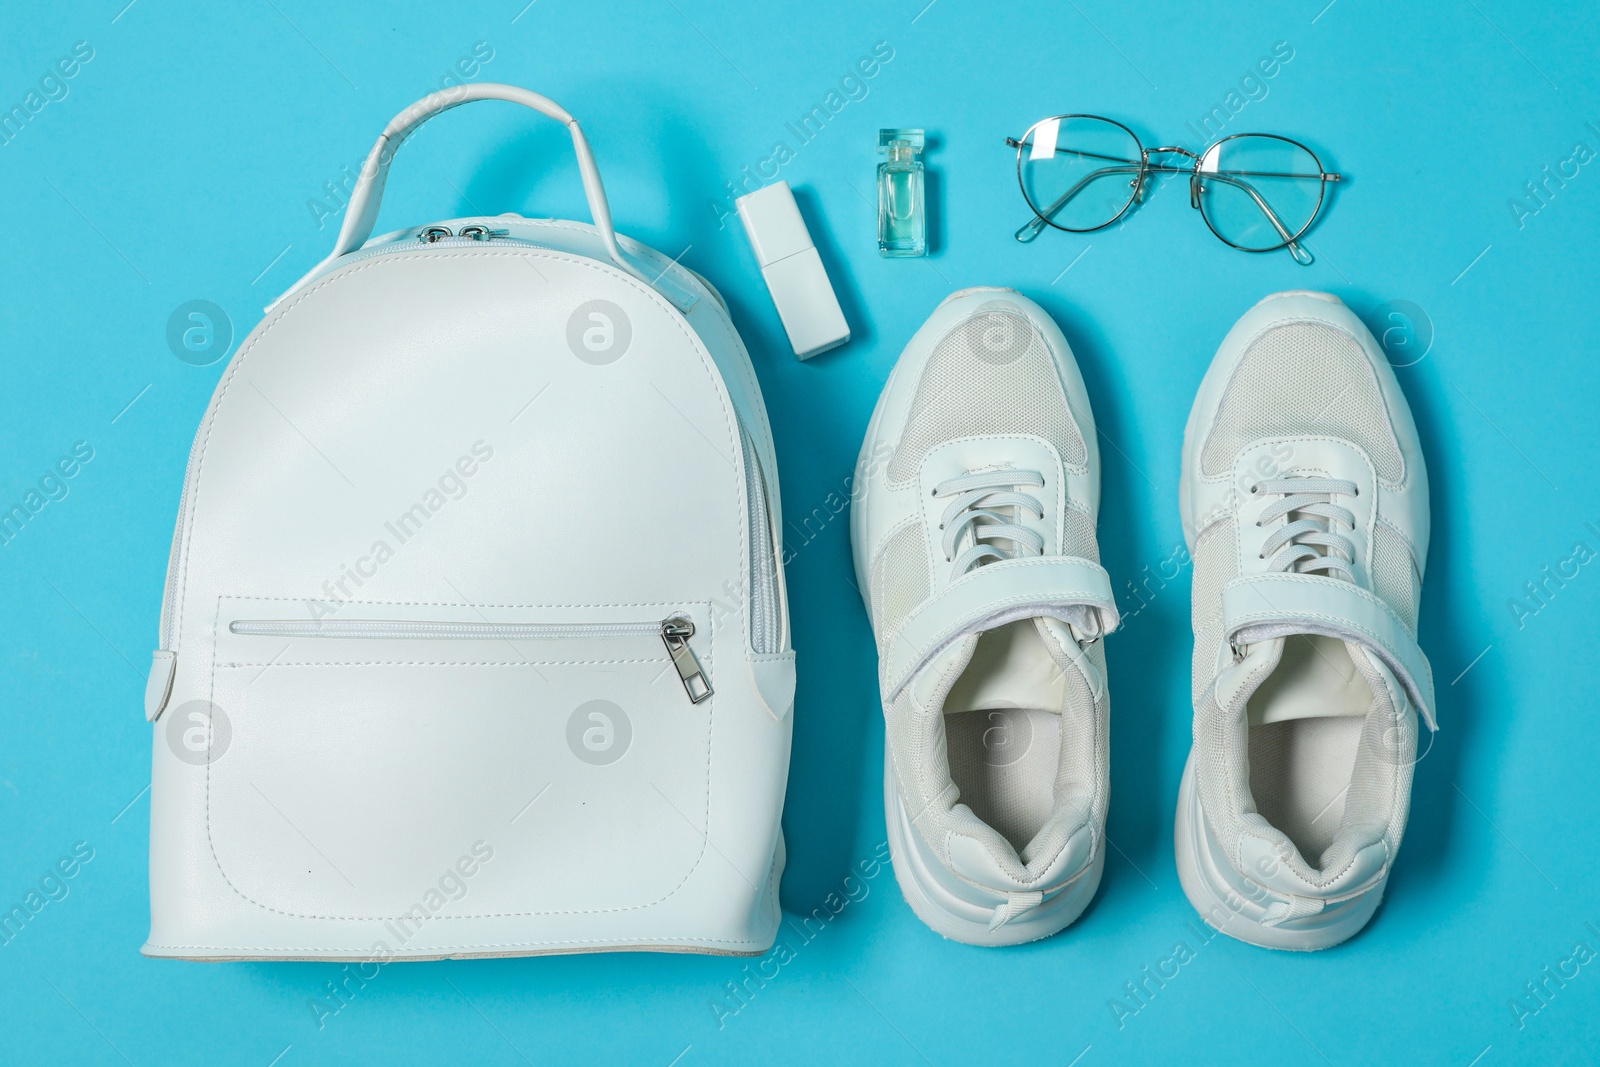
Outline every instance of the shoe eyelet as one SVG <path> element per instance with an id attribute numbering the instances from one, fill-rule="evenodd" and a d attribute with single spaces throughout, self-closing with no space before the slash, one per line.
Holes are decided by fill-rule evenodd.
<path id="1" fill-rule="evenodd" d="M 1254 495 L 1258 493 L 1259 486 L 1254 484 L 1250 487 L 1249 492 Z"/>

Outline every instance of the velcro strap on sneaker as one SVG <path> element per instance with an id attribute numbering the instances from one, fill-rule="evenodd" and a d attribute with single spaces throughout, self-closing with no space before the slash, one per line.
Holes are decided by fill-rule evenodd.
<path id="1" fill-rule="evenodd" d="M 1221 596 L 1225 638 L 1236 645 L 1296 634 L 1324 635 L 1354 642 L 1372 651 L 1397 678 L 1431 730 L 1437 729 L 1431 668 L 1416 640 L 1385 600 L 1347 581 L 1317 574 L 1273 573 L 1236 578 L 1225 585 Z"/>
<path id="2" fill-rule="evenodd" d="M 892 702 L 933 658 L 964 635 L 991 629 L 1021 619 L 1048 616 L 1070 623 L 1096 638 L 1114 630 L 1119 620 L 1108 573 L 1093 561 L 1079 557 L 1028 557 L 998 561 L 977 567 L 913 609 L 883 643 L 880 655 L 880 686 L 884 702 Z"/>

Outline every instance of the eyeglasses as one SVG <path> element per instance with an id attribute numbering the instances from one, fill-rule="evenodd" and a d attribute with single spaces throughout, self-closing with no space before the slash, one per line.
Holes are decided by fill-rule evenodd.
<path id="1" fill-rule="evenodd" d="M 1069 232 L 1091 232 L 1114 224 L 1149 192 L 1151 174 L 1188 174 L 1191 207 L 1198 210 L 1212 232 L 1227 245 L 1251 253 L 1288 248 L 1297 262 L 1308 266 L 1314 259 L 1297 241 L 1311 226 L 1322 206 L 1325 184 L 1342 180 L 1339 174 L 1325 172 L 1312 150 L 1287 138 L 1265 134 L 1237 134 L 1220 139 L 1198 154 L 1181 147 L 1168 146 L 1145 149 L 1130 129 L 1110 119 L 1086 115 L 1059 115 L 1036 122 L 1020 139 L 1006 138 L 1006 144 L 1017 149 L 1018 182 L 1034 218 L 1014 233 L 1017 241 L 1030 242 L 1048 226 Z M 1184 156 L 1194 164 L 1174 165 L 1155 161 L 1154 156 Z"/>

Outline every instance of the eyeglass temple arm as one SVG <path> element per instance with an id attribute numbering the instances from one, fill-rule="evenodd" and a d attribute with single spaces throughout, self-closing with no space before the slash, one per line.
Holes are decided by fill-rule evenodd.
<path id="1" fill-rule="evenodd" d="M 1049 224 L 1049 220 L 1064 207 L 1090 183 L 1106 175 L 1121 174 L 1141 174 L 1148 168 L 1143 164 L 1129 164 L 1123 166 L 1102 168 L 1092 172 L 1081 179 L 1053 203 L 1042 213 L 1038 213 L 1027 223 L 1015 232 L 1014 237 L 1020 242 L 1032 241 Z"/>
<path id="2" fill-rule="evenodd" d="M 1052 150 L 1054 154 L 1064 154 L 1113 162 L 1130 164 L 1134 162 L 1122 156 L 1107 155 L 1077 148 L 1065 147 L 1058 145 Z M 1007 137 L 1004 142 L 1008 147 L 1019 149 L 1030 146 L 1013 138 Z M 1036 158 L 1036 154 L 1030 154 L 1030 159 Z"/>
<path id="3" fill-rule="evenodd" d="M 1088 184 L 1104 175 L 1123 173 L 1140 173 L 1150 169 L 1173 173 L 1191 173 L 1198 177 L 1203 175 L 1184 168 L 1174 168 L 1155 166 L 1125 166 L 1105 168 L 1092 172 L 1077 183 L 1047 208 L 1045 212 L 1038 214 L 1015 233 L 1015 239 L 1024 242 L 1033 240 L 1048 223 L 1048 219 L 1054 216 Z M 1272 225 L 1297 262 L 1308 266 L 1313 258 L 1297 244 L 1294 234 L 1289 231 L 1268 204 L 1250 184 L 1228 175 L 1213 172 L 1203 176 L 1241 188 L 1252 200 Z M 1338 181 L 1334 174 L 1319 177 Z"/>
<path id="4" fill-rule="evenodd" d="M 1197 170 L 1193 174 L 1194 179 L 1207 178 L 1224 182 L 1241 189 L 1247 193 L 1277 231 L 1284 244 L 1295 260 L 1303 265 L 1311 265 L 1312 257 L 1296 243 L 1294 234 L 1290 233 L 1272 209 L 1250 184 L 1230 176 L 1215 172 L 1204 173 Z M 1198 199 L 1192 205 L 1199 208 Z"/>
<path id="5" fill-rule="evenodd" d="M 1013 235 L 1020 241 L 1029 241 L 1038 235 L 1049 220 L 1090 183 L 1106 175 L 1122 173 L 1156 173 L 1191 174 L 1191 168 L 1154 163 L 1133 164 L 1129 162 L 1126 166 L 1102 168 L 1088 174 L 1048 207 L 1043 213 L 1038 213 Z M 1073 150 L 1070 154 L 1105 159 L 1117 158 Z M 1317 177 L 1327 180 L 1339 180 L 1337 175 L 1302 176 L 1298 175 L 1281 175 L 1293 177 Z M 1250 174 L 1255 172 L 1236 172 Z"/>

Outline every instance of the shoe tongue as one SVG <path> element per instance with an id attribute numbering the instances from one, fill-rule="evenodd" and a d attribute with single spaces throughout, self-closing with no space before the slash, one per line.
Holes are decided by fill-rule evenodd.
<path id="1" fill-rule="evenodd" d="M 1386 698 L 1388 687 L 1395 684 L 1387 668 L 1360 645 L 1321 635 L 1294 635 L 1259 640 L 1248 646 L 1243 660 L 1228 669 L 1238 673 L 1234 707 L 1243 703 L 1249 726 L 1302 719 L 1364 717 L 1370 712 L 1373 698 Z M 1367 683 L 1364 689 L 1351 683 L 1358 676 Z"/>
<path id="2" fill-rule="evenodd" d="M 1070 626 L 1053 617 L 1044 616 L 1012 621 L 994 629 L 965 634 L 929 661 L 912 685 L 913 698 L 924 708 L 954 711 L 1025 707 L 1060 713 L 1063 672 L 1082 672 L 1063 649 L 1068 645 L 1076 647 L 1077 641 Z"/>
<path id="3" fill-rule="evenodd" d="M 945 699 L 945 712 L 1027 708 L 1053 713 L 1061 712 L 1064 677 L 1060 654 L 1053 646 L 1057 639 L 1047 628 L 1050 623 L 1061 626 L 1057 620 L 1033 618 L 1014 621 L 986 631 L 982 634 L 969 659 L 961 668 L 961 675 Z"/>

